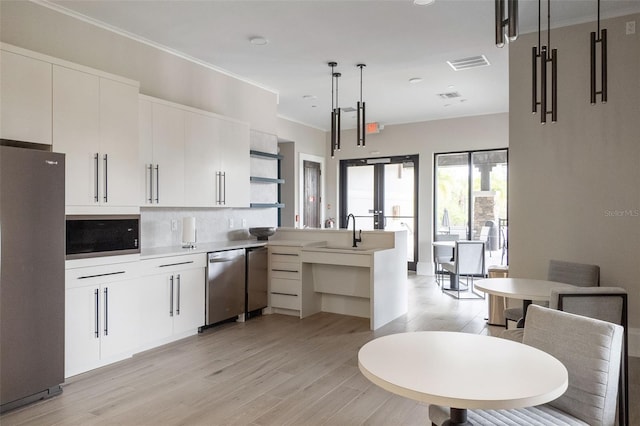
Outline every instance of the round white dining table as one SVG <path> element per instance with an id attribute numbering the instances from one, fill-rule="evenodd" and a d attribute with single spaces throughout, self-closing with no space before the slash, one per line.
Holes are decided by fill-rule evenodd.
<path id="1" fill-rule="evenodd" d="M 574 285 L 552 281 L 523 278 L 490 278 L 477 281 L 474 286 L 477 290 L 497 296 L 501 296 L 521 300 L 523 301 L 523 316 L 526 318 L 527 307 L 534 301 L 550 301 L 551 291 L 555 289 L 574 288 Z"/>
<path id="2" fill-rule="evenodd" d="M 365 344 L 358 353 L 359 370 L 373 383 L 388 391 L 418 401 L 451 407 L 451 424 L 465 424 L 467 416 L 467 409 L 510 409 L 539 405 L 558 398 L 566 391 L 568 384 L 568 373 L 563 364 L 552 356 L 536 348 L 509 340 L 490 336 L 457 332 L 435 331 L 426 331 L 395 334 L 378 338 Z"/>

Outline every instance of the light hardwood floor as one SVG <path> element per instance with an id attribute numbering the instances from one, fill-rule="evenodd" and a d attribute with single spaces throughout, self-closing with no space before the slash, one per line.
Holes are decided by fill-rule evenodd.
<path id="1" fill-rule="evenodd" d="M 410 275 L 410 312 L 375 332 L 369 331 L 366 319 L 323 313 L 302 320 L 282 315 L 267 315 L 242 323 L 229 323 L 195 336 L 135 356 L 131 359 L 71 378 L 65 383 L 63 395 L 4 414 L 0 419 L 2 425 L 341 425 L 428 425 L 427 406 L 389 393 L 372 384 L 360 374 L 357 365 L 357 351 L 364 343 L 378 336 L 405 331 L 428 330 L 448 330 L 487 334 L 496 334 L 502 329 L 485 324 L 486 306 L 482 300 L 456 300 L 441 293 L 432 278 Z M 632 360 L 631 401 L 636 401 L 640 392 L 640 363 L 638 358 Z M 640 424 L 639 410 L 632 405 L 632 424 Z"/>

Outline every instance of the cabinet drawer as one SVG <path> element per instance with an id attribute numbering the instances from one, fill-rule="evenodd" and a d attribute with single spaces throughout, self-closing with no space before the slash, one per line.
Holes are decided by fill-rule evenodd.
<path id="1" fill-rule="evenodd" d="M 271 307 L 276 308 L 291 309 L 296 310 L 300 310 L 300 296 L 296 296 L 271 293 Z"/>
<path id="2" fill-rule="evenodd" d="M 292 280 L 300 280 L 300 273 L 296 268 L 289 265 L 285 264 L 283 265 L 272 265 L 271 272 L 271 278 L 282 278 Z"/>
<path id="3" fill-rule="evenodd" d="M 139 276 L 139 262 L 132 262 L 130 263 L 125 263 L 104 265 L 88 267 L 69 269 L 65 269 L 65 282 L 66 288 L 75 288 L 109 282 L 114 282 L 132 279 Z"/>
<path id="4" fill-rule="evenodd" d="M 271 263 L 278 262 L 295 263 L 299 263 L 301 257 L 297 254 L 274 253 L 273 253 L 271 255 Z"/>
<path id="5" fill-rule="evenodd" d="M 270 288 L 271 293 L 280 293 L 290 295 L 300 295 L 301 289 L 301 281 L 299 280 L 284 279 L 272 278 Z"/>
<path id="6" fill-rule="evenodd" d="M 150 259 L 141 261 L 143 272 L 145 274 L 170 273 L 181 270 L 196 268 L 206 268 L 206 253 L 201 253 L 197 254 L 174 256 Z"/>

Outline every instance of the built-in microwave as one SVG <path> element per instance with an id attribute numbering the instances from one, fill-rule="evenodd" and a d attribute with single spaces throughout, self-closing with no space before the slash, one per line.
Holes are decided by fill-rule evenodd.
<path id="1" fill-rule="evenodd" d="M 66 259 L 72 259 L 140 253 L 140 215 L 66 215 Z"/>

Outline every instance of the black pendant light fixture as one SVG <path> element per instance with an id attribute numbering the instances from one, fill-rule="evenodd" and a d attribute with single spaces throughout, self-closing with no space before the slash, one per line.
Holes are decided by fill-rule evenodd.
<path id="1" fill-rule="evenodd" d="M 341 111 L 338 105 L 338 78 L 342 75 L 334 71 L 337 64 L 336 62 L 329 62 L 328 64 L 331 69 L 332 89 L 331 124 L 331 135 L 330 139 L 331 147 L 331 157 L 335 157 L 335 151 L 340 151 L 341 114 Z"/>
<path id="2" fill-rule="evenodd" d="M 515 41 L 518 36 L 518 0 L 506 0 L 508 7 L 507 16 L 505 20 L 505 0 L 495 0 L 495 42 L 497 47 L 503 47 L 505 43 L 505 26 L 506 28 L 506 34 L 509 41 Z"/>
<path id="3" fill-rule="evenodd" d="M 357 104 L 357 146 L 360 147 L 360 146 L 364 147 L 366 142 L 366 128 L 365 107 L 365 103 L 362 99 L 362 73 L 363 69 L 367 65 L 362 63 L 357 65 L 358 68 L 360 68 L 360 100 Z"/>
<path id="4" fill-rule="evenodd" d="M 547 33 L 548 37 L 546 46 L 541 46 L 541 30 L 540 26 L 541 16 L 541 0 L 538 0 L 538 46 L 533 46 L 532 51 L 532 111 L 534 114 L 538 112 L 538 106 L 540 106 L 541 112 L 540 120 L 542 124 L 546 123 L 548 114 L 550 114 L 552 123 L 557 121 L 557 49 L 551 49 L 550 36 L 550 0 L 547 0 L 548 5 L 547 12 Z M 551 110 L 548 109 L 547 82 L 548 80 L 548 66 L 551 62 Z M 538 103 L 537 88 L 537 80 L 538 58 L 540 63 L 540 100 Z"/>
<path id="5" fill-rule="evenodd" d="M 601 95 L 601 103 L 607 103 L 607 29 L 600 29 L 600 0 L 597 0 L 597 32 L 590 32 L 590 50 L 591 54 L 590 63 L 590 102 L 595 105 L 597 94 Z M 598 42 L 600 45 L 601 72 L 600 92 L 596 90 L 596 46 Z"/>

